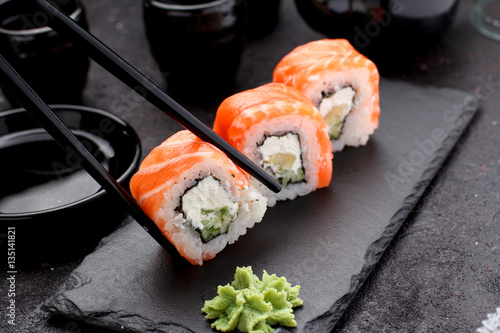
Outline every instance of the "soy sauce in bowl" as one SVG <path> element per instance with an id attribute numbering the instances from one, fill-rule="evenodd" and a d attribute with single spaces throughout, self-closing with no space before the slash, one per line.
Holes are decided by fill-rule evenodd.
<path id="1" fill-rule="evenodd" d="M 0 188 L 0 212 L 7 213 L 15 213 L 32 212 L 55 208 L 75 202 L 100 191 L 100 185 L 79 166 L 78 162 L 72 158 L 42 129 L 33 129 L 19 132 L 0 138 L 0 155 L 4 161 L 0 166 L 0 174 L 11 179 Z M 108 141 L 85 132 L 76 131 L 75 135 L 86 147 L 99 162 L 109 170 L 110 160 L 114 157 L 115 153 Z"/>
<path id="2" fill-rule="evenodd" d="M 23 108 L 0 112 L 0 231 L 15 227 L 16 235 L 16 255 L 24 265 L 42 261 L 61 260 L 72 256 L 86 254 L 97 244 L 99 240 L 113 230 L 128 214 L 114 198 L 107 194 L 91 176 L 44 131 Z M 108 171 L 113 178 L 127 190 L 130 177 L 138 170 L 141 154 L 141 146 L 139 138 L 131 126 L 117 116 L 104 111 L 81 106 L 67 105 L 52 105 L 52 109 L 61 120 L 67 125 L 86 148 Z"/>

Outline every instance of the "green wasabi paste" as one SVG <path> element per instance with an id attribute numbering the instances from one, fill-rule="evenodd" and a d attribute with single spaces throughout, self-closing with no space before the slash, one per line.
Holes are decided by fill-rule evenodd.
<path id="1" fill-rule="evenodd" d="M 224 332 L 238 329 L 242 332 L 249 332 L 270 333 L 274 331 L 273 326 L 297 327 L 297 323 L 294 318 L 292 307 L 302 306 L 303 301 L 297 297 L 301 286 L 292 287 L 285 277 L 278 278 L 275 274 L 270 275 L 264 270 L 262 280 L 252 273 L 252 267 L 237 267 L 233 282 L 224 286 L 218 286 L 218 296 L 211 300 L 206 301 L 202 310 L 208 319 L 217 319 L 210 325 L 216 329 Z"/>

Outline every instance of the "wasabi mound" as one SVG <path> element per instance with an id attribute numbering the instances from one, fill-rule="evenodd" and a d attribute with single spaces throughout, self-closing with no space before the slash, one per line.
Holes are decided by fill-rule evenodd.
<path id="1" fill-rule="evenodd" d="M 292 309 L 303 304 L 302 300 L 297 297 L 301 286 L 291 287 L 284 276 L 279 278 L 274 274 L 270 275 L 264 270 L 262 280 L 252 273 L 252 267 L 237 267 L 233 282 L 224 286 L 218 286 L 218 296 L 211 300 L 206 301 L 202 310 L 208 319 L 217 319 L 210 325 L 216 329 L 224 332 L 238 329 L 242 332 L 255 332 L 270 333 L 274 331 L 274 326 L 296 327 L 297 323 Z"/>

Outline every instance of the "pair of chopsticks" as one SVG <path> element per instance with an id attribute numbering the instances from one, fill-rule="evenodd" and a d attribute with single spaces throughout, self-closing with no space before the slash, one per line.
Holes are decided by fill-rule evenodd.
<path id="1" fill-rule="evenodd" d="M 226 153 L 233 162 L 275 192 L 280 192 L 281 186 L 265 172 L 172 99 L 157 86 L 96 38 L 82 28 L 70 18 L 47 0 L 34 0 L 49 16 L 49 27 L 66 38 L 73 44 L 81 49 L 91 58 L 116 77 L 133 89 L 140 87 L 147 92 L 143 97 L 201 139 L 214 145 Z M 17 99 L 17 100 L 30 114 L 72 157 L 79 161 L 81 166 L 110 194 L 114 196 L 137 222 L 166 250 L 174 256 L 178 257 L 177 252 L 171 243 L 166 240 L 160 230 L 142 210 L 133 198 L 86 149 L 66 126 L 22 78 L 0 53 L 0 84 Z"/>
<path id="2" fill-rule="evenodd" d="M 108 172 L 83 145 L 70 130 L 54 113 L 49 107 L 32 89 L 11 66 L 0 53 L 0 83 L 29 113 L 58 143 L 61 147 L 77 161 L 80 161 L 80 165 L 110 194 L 119 199 L 119 201 L 125 209 L 165 250 L 174 256 L 177 256 L 176 251 L 172 244 L 168 242 L 159 229 L 140 208 L 132 197 Z"/>

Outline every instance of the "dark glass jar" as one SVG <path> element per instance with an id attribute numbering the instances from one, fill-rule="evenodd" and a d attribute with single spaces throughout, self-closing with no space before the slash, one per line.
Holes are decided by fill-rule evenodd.
<path id="1" fill-rule="evenodd" d="M 361 52 L 373 60 L 380 66 L 393 66 L 400 61 L 425 51 L 435 45 L 453 22 L 459 4 L 459 0 L 325 0 L 295 0 L 298 11 L 310 27 L 330 38 L 346 38 Z"/>
<path id="2" fill-rule="evenodd" d="M 247 8 L 248 36 L 248 40 L 255 40 L 263 37 L 272 32 L 276 25 L 279 17 L 280 0 L 246 0 Z"/>
<path id="3" fill-rule="evenodd" d="M 152 53 L 165 77 L 167 82 L 167 88 L 172 97 L 197 101 L 215 100 L 225 97 L 232 89 L 242 53 L 244 48 L 246 36 L 246 10 L 244 1 L 238 0 L 219 0 L 215 1 L 199 0 L 182 1 L 166 0 L 144 0 L 143 4 L 146 33 Z"/>
<path id="4" fill-rule="evenodd" d="M 89 61 L 88 57 L 47 26 L 48 16 L 32 1 L 7 0 L 0 3 L 0 51 L 7 60 L 21 75 L 41 97 L 47 103 L 56 103 L 77 104 L 81 102 L 82 92 L 86 83 L 89 66 Z M 87 23 L 83 6 L 76 0 L 65 0 L 54 3 L 84 29 L 88 29 Z M 18 105 L 11 96 L 6 95 L 12 105 Z"/>

